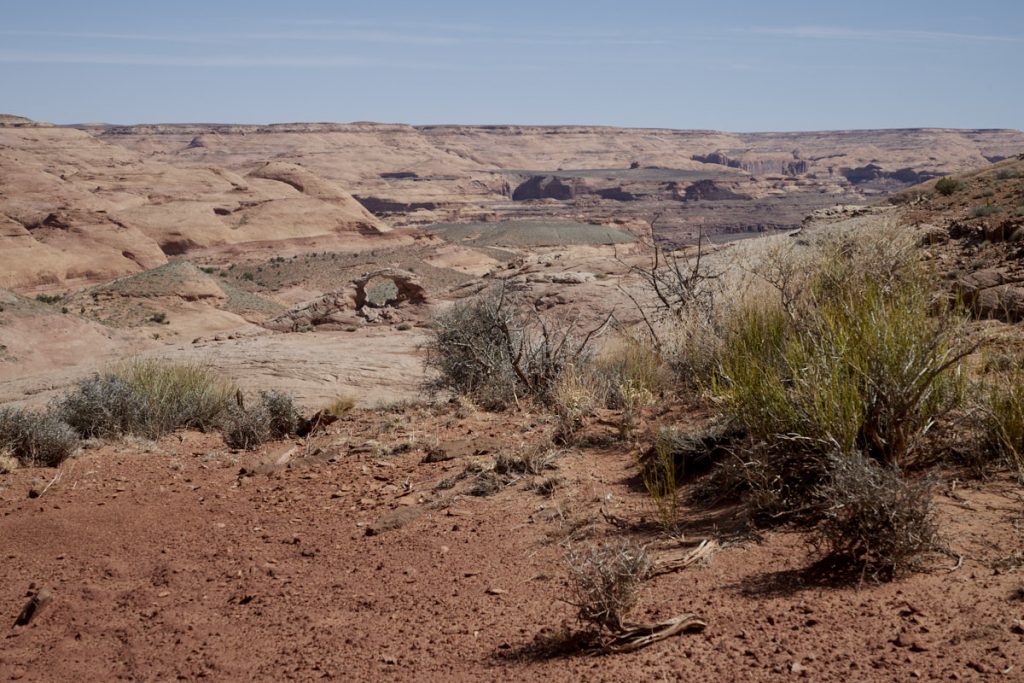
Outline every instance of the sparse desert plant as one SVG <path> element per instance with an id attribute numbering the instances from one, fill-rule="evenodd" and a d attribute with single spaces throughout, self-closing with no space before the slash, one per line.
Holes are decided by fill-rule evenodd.
<path id="1" fill-rule="evenodd" d="M 436 316 L 432 323 L 432 335 L 426 345 L 426 365 L 436 373 L 426 386 L 432 391 L 445 390 L 467 395 L 484 408 L 501 409 L 528 395 L 546 402 L 561 373 L 568 367 L 588 361 L 590 340 L 605 327 L 606 322 L 584 332 L 574 315 L 557 317 L 541 314 L 524 299 L 514 286 L 503 281 L 490 290 L 472 299 L 455 303 L 450 309 Z"/>
<path id="2" fill-rule="evenodd" d="M 962 182 L 950 176 L 940 178 L 936 183 L 935 188 L 938 193 L 944 196 L 949 196 L 960 190 L 963 187 Z"/>
<path id="3" fill-rule="evenodd" d="M 268 425 L 271 438 L 278 439 L 294 434 L 300 425 L 301 417 L 292 397 L 285 393 L 274 390 L 261 392 L 260 401 L 265 408 L 269 419 Z"/>
<path id="4" fill-rule="evenodd" d="M 878 579 L 890 579 L 914 567 L 920 557 L 938 546 L 938 536 L 932 501 L 932 488 L 929 481 L 908 481 L 894 468 L 860 456 L 833 458 L 829 465 L 830 481 L 815 492 L 822 503 L 822 519 L 816 530 L 816 541 L 831 557 L 860 567 L 863 574 Z"/>
<path id="5" fill-rule="evenodd" d="M 755 439 L 800 441 L 823 452 L 864 452 L 884 462 L 898 463 L 912 451 L 935 420 L 964 399 L 965 382 L 958 365 L 974 348 L 967 340 L 959 312 L 934 301 L 930 280 L 909 270 L 888 285 L 863 279 L 839 278 L 825 270 L 826 278 L 819 280 L 814 308 L 794 325 L 779 313 L 742 311 L 722 363 L 721 382 L 723 406 Z"/>
<path id="6" fill-rule="evenodd" d="M 355 408 L 356 402 L 354 397 L 347 395 L 339 395 L 330 401 L 322 410 L 323 413 L 334 417 L 341 417 Z"/>
<path id="7" fill-rule="evenodd" d="M 677 471 L 677 461 L 673 447 L 674 436 L 672 432 L 662 429 L 659 433 L 653 446 L 653 456 L 650 461 L 639 463 L 644 486 L 653 504 L 660 524 L 664 530 L 671 531 L 676 527 L 678 516 L 678 485 L 681 473 Z"/>
<path id="8" fill-rule="evenodd" d="M 627 541 L 614 541 L 606 544 L 579 549 L 571 547 L 566 554 L 569 573 L 571 597 L 569 602 L 576 607 L 579 620 L 593 627 L 619 633 L 624 630 L 627 617 L 638 601 L 642 584 L 651 573 L 652 564 L 644 547 Z"/>
<path id="9" fill-rule="evenodd" d="M 20 463 L 29 466 L 55 467 L 77 451 L 80 444 L 78 437 L 74 430 L 52 411 L 32 411 L 16 408 L 0 408 L 0 450 L 17 458 Z"/>
<path id="10" fill-rule="evenodd" d="M 257 401 L 254 406 L 246 407 L 236 404 L 230 405 L 226 411 L 221 428 L 225 442 L 229 447 L 242 450 L 254 450 L 273 437 L 270 426 L 270 415 L 263 403 Z"/>
<path id="11" fill-rule="evenodd" d="M 626 440 L 631 439 L 635 434 L 639 425 L 639 420 L 643 409 L 653 402 L 654 396 L 647 387 L 634 381 L 626 380 L 617 386 L 615 391 L 621 409 L 619 427 L 619 435 L 621 439 Z"/>
<path id="12" fill-rule="evenodd" d="M 542 446 L 524 446 L 514 451 L 499 453 L 495 462 L 494 471 L 499 474 L 505 475 L 509 474 L 514 475 L 539 475 L 548 470 L 557 468 L 556 462 L 561 453 L 556 449 Z"/>
<path id="13" fill-rule="evenodd" d="M 593 361 L 594 371 L 608 389 L 606 399 L 610 408 L 624 408 L 627 402 L 620 392 L 623 388 L 634 393 L 640 391 L 653 397 L 661 396 L 671 391 L 673 384 L 672 373 L 659 352 L 654 346 L 646 343 L 639 337 L 623 334 L 616 338 L 597 355 Z"/>
<path id="14" fill-rule="evenodd" d="M 80 381 L 77 388 L 67 393 L 55 403 L 54 409 L 82 438 L 108 438 L 128 434 L 150 433 L 151 410 L 149 402 L 143 393 L 124 379 L 112 374 L 94 376 Z"/>
<path id="15" fill-rule="evenodd" d="M 981 206 L 975 207 L 970 214 L 974 217 L 987 217 L 1001 212 L 1001 207 L 986 204 Z"/>
<path id="16" fill-rule="evenodd" d="M 18 460 L 8 448 L 0 448 L 0 475 L 12 472 L 17 468 L 19 463 Z"/>
<path id="17" fill-rule="evenodd" d="M 557 430 L 557 437 L 560 442 L 571 443 L 574 436 L 587 417 L 593 414 L 596 409 L 607 402 L 608 387 L 603 378 L 595 370 L 593 364 L 571 364 L 560 374 L 551 391 L 551 403 L 558 421 Z"/>
<path id="18" fill-rule="evenodd" d="M 1015 367 L 1008 372 L 1001 373 L 994 379 L 986 383 L 982 390 L 980 407 L 984 422 L 984 454 L 993 456 L 1016 470 L 1019 474 L 1024 475 L 1024 372 L 1019 367 Z"/>

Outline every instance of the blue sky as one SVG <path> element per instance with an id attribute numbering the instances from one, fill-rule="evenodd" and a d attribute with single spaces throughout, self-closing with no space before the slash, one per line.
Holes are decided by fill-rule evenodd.
<path id="1" fill-rule="evenodd" d="M 863 0 L 856 2 L 762 0 L 676 1 L 620 0 L 488 2 L 484 0 L 245 1 L 0 0 L 0 111 L 55 122 L 194 122 L 379 121 L 417 123 L 605 124 L 742 131 L 934 126 L 1024 128 L 1024 3 L 1020 0 Z"/>

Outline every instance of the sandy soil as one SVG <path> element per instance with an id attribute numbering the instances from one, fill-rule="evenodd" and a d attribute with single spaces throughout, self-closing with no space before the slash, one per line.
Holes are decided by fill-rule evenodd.
<path id="1" fill-rule="evenodd" d="M 557 462 L 560 484 L 549 499 L 531 490 L 525 478 L 487 499 L 466 495 L 466 482 L 438 491 L 436 483 L 516 442 L 542 440 L 549 427 L 538 415 L 421 410 L 395 414 L 359 413 L 309 442 L 269 444 L 256 454 L 228 452 L 215 436 L 188 433 L 153 444 L 125 443 L 91 448 L 62 468 L 59 480 L 39 499 L 25 497 L 33 477 L 49 481 L 57 470 L 20 470 L 0 478 L 0 526 L 4 555 L 0 579 L 0 611 L 13 622 L 33 588 L 48 587 L 55 597 L 28 627 L 9 628 L 0 657 L 0 678 L 16 680 L 565 680 L 782 680 L 857 681 L 1017 679 L 1024 656 L 1022 584 L 1022 489 L 1005 482 L 947 488 L 937 499 L 949 548 L 963 563 L 938 555 L 930 571 L 893 584 L 832 584 L 813 570 L 816 557 L 800 533 L 769 533 L 759 540 L 736 535 L 736 509 L 684 509 L 684 535 L 671 540 L 658 533 L 626 446 L 565 452 Z M 709 623 L 704 633 L 681 635 L 635 653 L 615 656 L 538 656 L 534 639 L 572 621 L 562 556 L 567 546 L 622 536 L 645 542 L 656 556 L 699 538 L 714 537 L 726 544 L 706 565 L 655 578 L 646 585 L 638 616 L 655 618 L 695 611 Z M 404 527 L 369 536 L 366 529 L 397 509 L 411 518 Z M 440 442 L 452 460 L 423 464 L 423 453 Z M 294 445 L 298 457 L 282 468 L 267 465 Z M 240 477 L 242 467 L 259 473 Z"/>

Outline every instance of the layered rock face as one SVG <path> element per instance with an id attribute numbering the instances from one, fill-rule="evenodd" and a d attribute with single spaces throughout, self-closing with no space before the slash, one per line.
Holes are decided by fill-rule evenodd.
<path id="1" fill-rule="evenodd" d="M 991 159 L 1024 153 L 1024 134 L 1010 130 L 951 130 L 935 129 L 734 134 L 711 131 L 585 127 L 463 126 L 417 126 L 381 124 L 175 125 L 54 127 L 11 116 L 0 119 L 0 286 L 57 288 L 97 282 L 160 265 L 169 259 L 227 249 L 237 257 L 252 249 L 313 248 L 327 240 L 353 248 L 389 237 L 390 228 L 419 228 L 438 223 L 560 219 L 641 228 L 656 214 L 663 239 L 681 243 L 705 235 L 793 227 L 810 211 L 824 206 L 869 202 L 922 179 L 985 165 Z"/>

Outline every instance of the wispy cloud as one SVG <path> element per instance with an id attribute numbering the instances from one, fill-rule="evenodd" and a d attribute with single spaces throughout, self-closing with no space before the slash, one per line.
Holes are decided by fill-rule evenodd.
<path id="1" fill-rule="evenodd" d="M 280 31 L 157 34 L 147 33 L 116 33 L 79 31 L 0 30 L 0 36 L 36 38 L 102 40 L 149 43 L 214 44 L 260 41 L 291 42 L 347 42 L 418 45 L 450 45 L 459 42 L 456 38 L 426 33 L 405 33 L 369 29 L 334 31 L 289 30 Z"/>
<path id="2" fill-rule="evenodd" d="M 478 44 L 576 46 L 629 46 L 665 44 L 667 41 L 646 36 L 635 36 L 612 32 L 580 31 L 552 32 L 510 32 L 478 26 L 441 24 L 430 26 L 403 27 L 414 30 L 393 30 L 403 28 L 400 24 L 384 29 L 368 24 L 339 29 L 333 23 L 310 20 L 306 22 L 288 22 L 293 28 L 259 31 L 161 34 L 87 31 L 0 30 L 0 36 L 40 39 L 116 41 L 141 44 L 153 43 L 205 44 L 209 45 L 247 43 L 257 41 L 284 43 L 353 43 L 439 47 Z"/>
<path id="3" fill-rule="evenodd" d="M 298 57 L 267 57 L 238 55 L 216 56 L 166 56 L 108 53 L 80 53 L 21 51 L 0 50 L 0 63 L 99 65 L 124 66 L 152 66 L 244 69 L 257 68 L 382 68 L 409 70 L 459 71 L 533 71 L 542 68 L 526 65 L 488 65 L 462 64 L 420 61 L 415 62 L 386 60 L 349 56 Z"/>
<path id="4" fill-rule="evenodd" d="M 855 41 L 866 42 L 932 43 L 956 41 L 1007 43 L 1021 42 L 1021 38 L 1013 36 L 934 31 L 887 29 L 857 29 L 842 27 L 816 26 L 792 26 L 788 27 L 755 27 L 738 30 L 748 33 L 798 39 Z"/>

